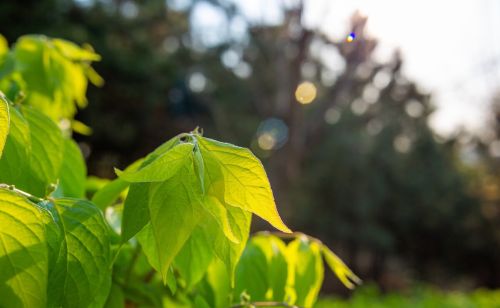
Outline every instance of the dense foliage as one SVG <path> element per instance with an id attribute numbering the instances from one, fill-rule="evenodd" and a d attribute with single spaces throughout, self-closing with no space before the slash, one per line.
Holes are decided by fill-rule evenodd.
<path id="1" fill-rule="evenodd" d="M 122 171 L 116 170 L 118 177 L 112 181 L 94 178 L 87 182 L 85 161 L 78 146 L 71 137 L 73 131 L 89 132 L 85 125 L 74 120 L 77 109 L 85 106 L 87 78 L 99 85 L 101 79 L 89 64 L 101 58 L 89 47 L 80 47 L 67 41 L 39 36 L 22 36 L 10 51 L 2 39 L 0 58 L 0 89 L 7 94 L 0 97 L 0 238 L 0 306 L 5 307 L 149 307 L 210 307 L 249 306 L 264 302 L 311 307 L 316 301 L 323 279 L 324 261 L 347 287 L 352 288 L 359 280 L 332 251 L 316 239 L 300 233 L 292 233 L 279 217 L 269 182 L 261 162 L 247 149 L 204 137 L 199 129 L 176 136 Z M 284 233 L 261 233 L 249 239 L 252 214 L 259 216 Z"/>

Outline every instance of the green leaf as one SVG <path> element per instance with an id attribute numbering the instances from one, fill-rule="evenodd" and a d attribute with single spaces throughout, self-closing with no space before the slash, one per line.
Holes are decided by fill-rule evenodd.
<path id="1" fill-rule="evenodd" d="M 10 54 L 12 69 L 6 73 L 11 80 L 20 79 L 18 83 L 22 83 L 24 91 L 27 95 L 24 103 L 32 106 L 41 111 L 55 121 L 63 119 L 72 119 L 78 108 L 86 107 L 86 93 L 88 82 L 87 77 L 92 75 L 89 62 L 98 60 L 99 56 L 91 51 L 83 49 L 72 43 L 57 39 L 53 40 L 43 36 L 28 35 L 19 38 Z"/>
<path id="2" fill-rule="evenodd" d="M 117 178 L 109 182 L 102 187 L 94 194 L 92 198 L 92 202 L 96 205 L 102 210 L 109 206 L 113 204 L 130 185 L 130 183 L 118 178 Z M 144 160 L 140 159 L 128 166 L 125 171 L 135 171 L 140 167 Z"/>
<path id="3" fill-rule="evenodd" d="M 0 64 L 2 64 L 1 59 L 7 54 L 9 50 L 8 43 L 4 36 L 0 34 Z"/>
<path id="4" fill-rule="evenodd" d="M 79 147 L 72 139 L 64 139 L 64 148 L 62 165 L 60 170 L 58 190 L 59 196 L 78 198 L 83 198 L 85 194 L 86 180 L 87 171 L 84 159 Z"/>
<path id="5" fill-rule="evenodd" d="M 235 289 L 234 295 L 236 299 L 245 290 L 250 296 L 252 301 L 273 301 L 284 302 L 288 273 L 288 266 L 286 258 L 287 251 L 285 243 L 277 237 L 269 235 L 259 235 L 253 237 L 248 243 L 236 268 Z"/>
<path id="6" fill-rule="evenodd" d="M 231 241 L 236 244 L 240 243 L 243 239 L 243 235 L 240 231 L 236 234 L 232 230 L 238 228 L 237 224 L 240 222 L 230 218 L 231 213 L 230 212 L 231 210 L 230 206 L 224 205 L 216 198 L 212 196 L 208 195 L 203 198 L 203 203 L 205 208 L 213 217 L 224 233 L 227 238 Z"/>
<path id="7" fill-rule="evenodd" d="M 198 294 L 195 298 L 194 303 L 194 307 L 197 308 L 210 308 L 210 305 L 206 302 L 204 298 L 199 295 Z"/>
<path id="8" fill-rule="evenodd" d="M 238 208 L 229 206 L 227 209 L 228 217 L 231 225 L 234 226 L 233 231 L 237 238 L 241 239 L 239 243 L 235 243 L 229 240 L 221 230 L 214 235 L 213 234 L 214 251 L 216 255 L 225 265 L 232 284 L 234 284 L 234 275 L 236 266 L 241 256 L 246 245 L 250 230 L 251 218 L 251 213 L 245 211 Z"/>
<path id="9" fill-rule="evenodd" d="M 285 243 L 277 237 L 272 235 L 266 235 L 264 236 L 256 236 L 252 238 L 251 242 L 258 247 L 264 252 L 267 262 L 268 284 L 270 292 L 269 296 L 265 299 L 269 300 L 280 301 L 285 301 L 286 288 L 288 277 L 288 272 L 287 249 Z"/>
<path id="10" fill-rule="evenodd" d="M 243 292 L 245 292 L 250 295 L 251 301 L 266 301 L 266 294 L 269 288 L 268 269 L 269 271 L 268 264 L 264 251 L 251 240 L 247 245 L 242 255 L 236 268 L 235 279 L 234 298 L 238 299 Z"/>
<path id="11" fill-rule="evenodd" d="M 212 216 L 219 225 L 227 238 L 234 243 L 239 243 L 242 239 L 241 237 L 237 237 L 233 231 L 233 227 L 229 218 L 228 205 L 224 203 L 224 197 L 222 192 L 224 191 L 224 179 L 219 167 L 218 164 L 214 164 L 209 161 L 204 161 L 201 153 L 201 149 L 197 143 L 196 145 L 194 154 L 195 172 L 198 176 L 202 192 L 204 195 L 203 203 L 205 208 Z M 206 170 L 210 170 L 210 172 L 206 172 Z"/>
<path id="12" fill-rule="evenodd" d="M 202 191 L 202 194 L 205 194 L 205 172 L 204 168 L 205 168 L 202 154 L 198 144 L 196 144 L 194 150 L 194 160 L 195 172 L 197 175 L 199 182 L 200 187 Z"/>
<path id="13" fill-rule="evenodd" d="M 106 302 L 104 306 L 106 308 L 124 308 L 125 306 L 125 297 L 123 293 L 123 291 L 118 285 L 114 284 L 112 284 L 109 295 Z"/>
<path id="14" fill-rule="evenodd" d="M 312 307 L 316 300 L 322 284 L 324 275 L 324 268 L 321 255 L 321 248 L 320 244 L 308 240 L 307 237 L 299 237 L 288 244 L 287 250 L 289 266 L 288 285 L 293 286 L 296 293 L 296 305 L 306 307 Z"/>
<path id="15" fill-rule="evenodd" d="M 106 184 L 94 194 L 92 198 L 92 202 L 102 210 L 111 205 L 119 198 L 123 191 L 124 191 L 131 185 L 127 182 L 118 178 L 118 179 L 111 181 Z"/>
<path id="16" fill-rule="evenodd" d="M 189 162 L 194 146 L 192 143 L 181 143 L 159 156 L 153 161 L 135 171 L 123 172 L 116 170 L 117 175 L 122 179 L 130 183 L 153 182 L 162 182 L 171 178 L 183 167 Z"/>
<path id="17" fill-rule="evenodd" d="M 136 235 L 137 240 L 141 246 L 144 253 L 149 263 L 156 271 L 160 272 L 160 265 L 158 257 L 158 252 L 152 229 L 150 222 Z"/>
<path id="18" fill-rule="evenodd" d="M 220 199 L 226 204 L 254 213 L 267 221 L 276 228 L 287 233 L 291 232 L 289 228 L 283 223 L 277 211 L 272 192 L 266 173 L 260 161 L 247 149 L 209 139 L 196 135 L 197 141 L 200 146 L 201 152 L 205 165 L 205 170 L 212 183 L 212 194 Z"/>
<path id="19" fill-rule="evenodd" d="M 159 183 L 150 184 L 149 197 L 149 210 L 152 229 L 157 247 L 160 266 L 160 271 L 165 281 L 168 269 L 176 255 L 188 239 L 201 218 L 205 213 L 201 203 L 200 192 L 196 190 L 196 182 L 194 180 L 192 160 L 190 164 L 186 164 L 174 179 Z"/>
<path id="20" fill-rule="evenodd" d="M 210 238 L 210 233 L 205 230 L 200 224 L 193 231 L 190 237 L 176 256 L 174 260 L 174 266 L 185 280 L 188 288 L 190 288 L 201 280 L 207 269 L 214 257 L 212 246 L 212 238 Z M 206 224 L 205 228 L 213 228 L 213 221 L 211 224 Z"/>
<path id="21" fill-rule="evenodd" d="M 178 136 L 172 138 L 165 142 L 154 150 L 154 151 L 147 155 L 140 167 L 144 167 L 148 165 L 157 159 L 157 158 L 165 153 L 181 142 Z"/>
<path id="22" fill-rule="evenodd" d="M 0 159 L 2 156 L 4 147 L 6 142 L 10 127 L 9 105 L 7 101 L 2 92 L 0 92 Z"/>
<path id="23" fill-rule="evenodd" d="M 62 162 L 64 142 L 60 129 L 47 117 L 29 107 L 21 108 L 22 114 L 15 108 L 10 108 L 11 123 L 11 127 L 2 158 L 0 160 L 0 168 L 2 171 L 0 175 L 0 181 L 5 183 L 12 184 L 21 189 L 37 196 L 46 196 L 47 188 L 52 184 L 57 183 Z"/>
<path id="24" fill-rule="evenodd" d="M 196 293 L 200 294 L 209 307 L 218 308 L 226 308 L 231 306 L 231 288 L 230 281 L 225 264 L 216 257 L 210 265 L 204 278 L 196 287 Z"/>
<path id="25" fill-rule="evenodd" d="M 125 242 L 129 240 L 146 226 L 150 221 L 149 203 L 150 201 L 150 187 L 154 185 L 158 185 L 158 183 L 151 184 L 149 183 L 138 183 L 130 185 L 130 187 L 124 205 L 122 223 L 122 235 L 121 233 L 122 242 Z"/>
<path id="26" fill-rule="evenodd" d="M 53 121 L 39 112 L 31 108 L 23 108 L 22 111 L 29 125 L 31 141 L 31 151 L 29 163 L 30 172 L 28 176 L 24 175 L 25 182 L 20 186 L 26 191 L 37 196 L 45 196 L 47 188 L 50 184 L 56 184 L 62 163 L 64 142 L 61 131 Z"/>
<path id="27" fill-rule="evenodd" d="M 46 240 L 44 222 L 45 216 L 39 208 L 24 198 L 4 189 L 0 189 L 0 245 L 0 300 L 2 304 L 8 304 L 8 307 L 45 307 L 47 300 L 48 250 Z"/>
<path id="28" fill-rule="evenodd" d="M 158 272 L 160 272 L 160 263 L 158 257 L 158 252 L 152 228 L 149 222 L 137 235 L 137 239 L 142 248 L 144 254 L 149 264 Z M 177 284 L 173 270 L 171 266 L 167 273 L 165 282 L 173 294 L 177 291 Z"/>
<path id="29" fill-rule="evenodd" d="M 361 279 L 353 273 L 337 255 L 326 246 L 324 244 L 321 249 L 326 262 L 330 268 L 335 274 L 339 279 L 347 288 L 352 289 L 355 287 L 355 284 L 361 284 Z"/>
<path id="30" fill-rule="evenodd" d="M 50 203 L 48 207 L 53 206 L 52 213 L 61 230 L 61 235 L 58 240 L 59 248 L 56 265 L 51 269 L 49 277 L 49 306 L 78 307 L 102 307 L 107 297 L 111 281 L 111 258 L 109 236 L 109 230 L 101 211 L 93 203 L 83 200 L 65 198 L 67 199 L 56 199 L 54 204 Z"/>
<path id="31" fill-rule="evenodd" d="M 148 259 L 152 266 L 160 271 L 165 282 L 169 268 L 175 258 L 189 238 L 203 215 L 207 215 L 201 204 L 201 192 L 196 187 L 196 180 L 193 173 L 193 162 L 191 159 L 190 164 L 186 164 L 174 179 L 158 183 L 143 183 L 131 185 L 125 204 L 125 209 L 130 208 L 127 217 L 124 211 L 122 237 L 124 241 L 140 231 L 138 238 Z"/>
<path id="32" fill-rule="evenodd" d="M 173 294 L 175 294 L 177 290 L 177 282 L 172 267 L 170 267 L 167 274 L 166 280 L 166 284 L 172 293 Z"/>
<path id="33" fill-rule="evenodd" d="M 123 214 L 122 242 L 126 242 L 139 232 L 150 221 L 149 214 L 149 191 L 154 182 L 157 182 L 158 177 L 167 179 L 175 175 L 182 166 L 188 162 L 191 156 L 190 153 L 194 145 L 190 144 L 179 144 L 179 137 L 174 137 L 160 146 L 141 161 L 135 163 L 122 172 L 117 170 L 117 173 L 120 178 L 117 180 L 131 182 L 130 188 L 124 205 Z M 174 164 L 169 164 L 169 158 L 174 157 Z"/>
<path id="34" fill-rule="evenodd" d="M 98 61 L 102 58 L 97 54 L 91 51 L 84 49 L 73 43 L 65 40 L 59 39 L 52 39 L 52 42 L 58 51 L 67 58 L 73 61 Z"/>
<path id="35" fill-rule="evenodd" d="M 11 122 L 9 135 L 7 137 L 2 157 L 0 159 L 0 182 L 14 184 L 18 187 L 23 187 L 19 184 L 25 182 L 25 178 L 29 173 L 29 164 L 31 149 L 31 145 L 30 130 L 27 122 L 16 108 L 10 108 L 10 122 Z"/>
<path id="36" fill-rule="evenodd" d="M 174 138 L 169 141 L 158 148 L 144 159 L 139 169 L 128 169 L 122 172 L 116 171 L 120 178 L 128 182 L 133 183 L 130 187 L 129 192 L 125 201 L 123 216 L 122 241 L 127 241 L 140 231 L 150 220 L 149 204 L 157 201 L 150 199 L 150 193 L 151 189 L 164 186 L 162 183 L 176 175 L 182 167 L 187 174 L 177 176 L 170 182 L 172 183 L 178 180 L 178 176 L 186 178 L 191 176 L 192 172 L 188 167 L 192 168 L 193 164 L 191 155 L 194 145 L 190 143 L 186 143 L 176 144 L 178 139 Z"/>

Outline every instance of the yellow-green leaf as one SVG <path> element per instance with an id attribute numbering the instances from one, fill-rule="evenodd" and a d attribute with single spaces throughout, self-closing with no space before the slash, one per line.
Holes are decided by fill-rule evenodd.
<path id="1" fill-rule="evenodd" d="M 232 284 L 234 284 L 234 274 L 236 266 L 242 254 L 249 236 L 251 220 L 251 213 L 236 207 L 227 207 L 228 218 L 230 223 L 233 227 L 233 231 L 235 235 L 240 241 L 239 243 L 235 243 L 229 240 L 222 230 L 219 230 L 213 237 L 214 251 L 216 255 L 226 266 L 227 272 Z"/>
<path id="2" fill-rule="evenodd" d="M 126 181 L 133 183 L 148 182 L 162 182 L 168 180 L 177 173 L 179 169 L 183 167 L 191 158 L 191 154 L 194 146 L 192 143 L 183 143 L 175 146 L 159 156 L 152 162 L 136 171 L 122 172 L 118 170 L 116 171 L 118 176 Z"/>
<path id="3" fill-rule="evenodd" d="M 199 190 L 193 189 L 196 185 L 196 179 L 194 175 L 191 161 L 191 164 L 186 164 L 174 179 L 159 183 L 153 183 L 149 191 L 149 211 L 152 229 L 154 236 L 158 254 L 160 270 L 165 281 L 167 272 L 174 258 L 179 252 L 205 213 L 201 203 L 200 193 Z"/>
<path id="4" fill-rule="evenodd" d="M 1 158 L 3 151 L 7 138 L 8 132 L 9 134 L 10 125 L 9 106 L 3 94 L 3 93 L 0 92 L 0 158 Z"/>
<path id="5" fill-rule="evenodd" d="M 327 247 L 323 245 L 322 252 L 327 264 L 339 279 L 347 288 L 352 289 L 354 288 L 356 284 L 361 284 L 361 279 L 351 271 L 347 265 L 332 251 Z"/>
<path id="6" fill-rule="evenodd" d="M 49 295 L 50 307 L 102 307 L 106 300 L 111 283 L 111 265 L 112 259 L 110 250 L 109 229 L 101 211 L 89 201 L 76 199 L 65 198 L 63 199 L 55 199 L 53 204 L 48 204 L 60 229 L 60 237 L 52 240 L 58 244 L 60 249 L 57 255 L 57 262 L 50 272 L 48 293 Z"/>
<path id="7" fill-rule="evenodd" d="M 206 166 L 205 171 L 212 180 L 211 193 L 215 196 L 222 198 L 223 203 L 254 213 L 267 221 L 276 228 L 284 232 L 290 233 L 291 231 L 283 222 L 277 210 L 270 184 L 264 169 L 260 161 L 252 154 L 250 150 L 225 143 L 202 137 L 196 136 Z"/>
<path id="8" fill-rule="evenodd" d="M 290 242 L 287 248 L 289 267 L 288 280 L 287 284 L 295 290 L 296 299 L 295 304 L 299 306 L 309 308 L 313 306 L 317 299 L 323 279 L 324 273 L 324 267 L 321 255 L 321 248 L 320 244 L 309 240 L 305 237 L 300 237 Z"/>
<path id="9" fill-rule="evenodd" d="M 10 307 L 45 307 L 47 302 L 48 252 L 45 231 L 43 212 L 34 204 L 13 192 L 0 188 L 0 297 L 0 304 Z"/>
<path id="10" fill-rule="evenodd" d="M 85 161 L 78 145 L 71 139 L 64 139 L 64 144 L 63 159 L 59 175 L 59 184 L 56 193 L 61 194 L 57 196 L 79 198 L 84 198 L 87 172 Z"/>

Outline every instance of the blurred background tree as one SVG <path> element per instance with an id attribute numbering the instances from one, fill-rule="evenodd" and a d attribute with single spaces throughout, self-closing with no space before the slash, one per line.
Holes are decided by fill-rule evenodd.
<path id="1" fill-rule="evenodd" d="M 418 279 L 450 287 L 500 286 L 500 239 L 499 116 L 492 124 L 492 138 L 479 138 L 463 133 L 444 139 L 429 129 L 428 120 L 434 109 L 430 95 L 402 74 L 403 56 L 397 50 L 386 64 L 375 61 L 373 54 L 378 41 L 365 33 L 366 18 L 358 13 L 352 16 L 350 26 L 355 38 L 336 41 L 318 29 L 305 27 L 302 21 L 303 7 L 300 1 L 282 5 L 283 18 L 280 23 L 247 21 L 232 1 L 201 0 L 195 1 L 67 0 L 27 0 L 21 5 L 15 0 L 0 2 L 0 31 L 11 43 L 23 34 L 38 33 L 91 44 L 104 60 L 95 66 L 106 82 L 102 89 L 89 89 L 89 107 L 79 114 L 79 119 L 94 129 L 91 135 L 77 137 L 89 164 L 89 174 L 113 178 L 113 166 L 123 167 L 177 133 L 203 126 L 205 134 L 251 148 L 266 164 L 281 211 L 293 227 L 317 236 L 332 244 L 365 280 L 373 279 L 385 289 L 402 289 Z M 209 5 L 222 14 L 222 26 L 203 33 L 194 27 L 198 5 Z M 263 228 L 257 221 L 254 229 Z"/>

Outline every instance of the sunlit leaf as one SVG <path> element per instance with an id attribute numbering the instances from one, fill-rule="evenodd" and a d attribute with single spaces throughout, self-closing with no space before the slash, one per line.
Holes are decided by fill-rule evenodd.
<path id="1" fill-rule="evenodd" d="M 109 182 L 106 184 L 94 194 L 92 198 L 92 202 L 102 210 L 106 208 L 106 207 L 110 205 L 118 199 L 124 190 L 126 190 L 129 186 L 131 184 L 119 178 Z"/>
<path id="2" fill-rule="evenodd" d="M 283 223 L 277 211 L 270 185 L 264 169 L 261 163 L 248 149 L 242 148 L 226 143 L 220 142 L 199 136 L 197 136 L 197 141 L 200 146 L 202 156 L 206 166 L 205 171 L 212 180 L 212 181 L 219 184 L 212 188 L 214 196 L 222 196 L 224 203 L 253 213 L 261 217 L 270 223 L 276 228 L 284 232 L 291 232 L 289 228 Z"/>
<path id="3" fill-rule="evenodd" d="M 25 190 L 37 196 L 45 196 L 48 185 L 56 183 L 59 176 L 59 172 L 62 164 L 63 153 L 64 141 L 60 130 L 54 122 L 39 112 L 31 108 L 23 108 L 22 112 L 28 123 L 30 130 L 31 145 L 30 164 L 30 171 L 29 178 L 25 173 L 24 177 L 25 181 L 21 187 Z"/>
<path id="4" fill-rule="evenodd" d="M 52 211 L 55 221 L 61 229 L 61 235 L 58 241 L 60 247 L 56 264 L 49 274 L 49 299 L 52 306 L 75 307 L 102 306 L 107 298 L 111 281 L 111 258 L 109 236 L 109 230 L 101 211 L 94 205 L 88 201 L 75 199 L 56 199 L 54 204 L 50 203 L 48 207 L 53 206 Z"/>
<path id="5" fill-rule="evenodd" d="M 196 292 L 202 296 L 204 300 L 210 307 L 217 308 L 226 308 L 231 306 L 231 288 L 230 279 L 227 272 L 226 266 L 223 262 L 216 258 L 215 258 L 209 267 L 205 276 L 201 282 L 197 285 Z"/>
<path id="6" fill-rule="evenodd" d="M 10 126 L 9 106 L 7 101 L 3 94 L 3 93 L 0 92 L 0 157 L 1 159 L 7 136 L 9 132 Z"/>
<path id="7" fill-rule="evenodd" d="M 124 172 L 117 170 L 117 175 L 121 178 L 131 183 L 152 182 L 162 182 L 167 180 L 174 176 L 177 172 L 189 162 L 194 145 L 191 143 L 183 143 L 175 146 L 171 149 L 157 157 L 156 159 L 145 166 L 136 171 Z"/>
<path id="8" fill-rule="evenodd" d="M 308 240 L 307 237 L 299 237 L 288 244 L 287 250 L 289 266 L 288 283 L 296 291 L 296 299 L 295 304 L 302 307 L 312 307 L 316 300 L 320 290 L 324 274 L 324 270 L 323 261 L 321 255 L 321 248 L 320 244 L 313 241 Z"/>
<path id="9" fill-rule="evenodd" d="M 47 299 L 48 253 L 45 231 L 43 212 L 24 198 L 4 189 L 0 189 L 0 297 L 0 303 L 9 307 L 45 307 Z"/>
<path id="10" fill-rule="evenodd" d="M 130 187 L 124 205 L 122 224 L 122 241 L 125 242 L 129 240 L 146 226 L 150 221 L 149 203 L 150 201 L 150 189 L 153 184 L 151 183 L 138 183 L 130 185 Z M 156 182 L 155 185 L 159 185 Z"/>
<path id="11" fill-rule="evenodd" d="M 9 50 L 8 43 L 4 36 L 0 34 L 0 64 L 2 64 L 2 59 Z"/>
<path id="12" fill-rule="evenodd" d="M 66 197 L 83 198 L 85 193 L 86 177 L 87 171 L 84 159 L 79 147 L 72 139 L 64 139 L 64 148 L 62 165 L 60 170 L 59 179 L 58 191 L 60 195 Z"/>
<path id="13" fill-rule="evenodd" d="M 167 271 L 175 256 L 180 250 L 191 234 L 205 212 L 202 206 L 200 196 L 200 192 L 193 188 L 197 186 L 192 172 L 192 162 L 191 165 L 186 165 L 174 180 L 164 182 L 152 185 L 149 192 L 149 209 L 151 224 L 157 246 L 161 272 L 165 280 Z"/>
<path id="14" fill-rule="evenodd" d="M 227 211 L 230 224 L 233 226 L 233 231 L 236 237 L 240 239 L 240 243 L 235 243 L 229 240 L 222 231 L 217 232 L 213 239 L 214 247 L 214 251 L 216 255 L 225 265 L 232 284 L 234 283 L 234 274 L 236 265 L 242 254 L 246 244 L 250 231 L 251 217 L 251 213 L 245 211 L 235 207 L 227 207 L 228 211 Z"/>
<path id="15" fill-rule="evenodd" d="M 174 259 L 174 265 L 181 275 L 186 281 L 188 287 L 190 287 L 197 283 L 201 280 L 207 269 L 213 259 L 214 255 L 212 247 L 212 239 L 209 235 L 211 234 L 204 229 L 204 226 L 200 225 L 194 229 L 189 238 Z M 214 227 L 207 224 L 206 228 L 212 228 Z"/>
<path id="16" fill-rule="evenodd" d="M 77 111 L 77 107 L 81 108 L 87 105 L 86 92 L 89 78 L 95 79 L 99 83 L 98 79 L 90 68 L 90 62 L 99 60 L 99 56 L 92 51 L 81 48 L 75 44 L 59 39 L 51 39 L 44 36 L 29 35 L 19 38 L 9 54 L 1 74 L 6 79 L 2 85 L 5 92 L 12 83 L 20 85 L 26 97 L 23 103 L 30 105 L 41 111 L 56 122 L 64 118 L 71 120 Z"/>
<path id="17" fill-rule="evenodd" d="M 143 252 L 152 268 L 159 272 L 161 271 L 157 247 L 152 228 L 149 222 L 137 235 L 137 239 L 142 248 Z M 167 272 L 165 280 L 165 283 L 171 291 L 173 293 L 175 293 L 177 289 L 177 282 L 174 275 L 172 267 L 170 267 Z"/>
<path id="18" fill-rule="evenodd" d="M 0 181 L 11 184 L 36 196 L 45 196 L 47 192 L 47 188 L 52 184 L 56 184 L 58 179 L 63 157 L 64 140 L 61 132 L 54 122 L 44 115 L 29 107 L 21 108 L 22 113 L 18 112 L 16 108 L 10 108 L 11 123 L 11 127 L 4 150 L 4 154 L 0 160 L 0 167 L 2 171 L 0 174 Z"/>
<path id="19" fill-rule="evenodd" d="M 352 289 L 355 287 L 355 284 L 361 284 L 361 279 L 353 273 L 341 259 L 327 247 L 323 245 L 322 252 L 326 262 L 330 268 L 335 274 L 339 279 L 347 288 Z"/>
<path id="20" fill-rule="evenodd" d="M 92 197 L 92 202 L 102 210 L 109 206 L 113 204 L 130 185 L 130 183 L 118 178 L 108 182 L 98 189 Z M 125 171 L 132 171 L 136 170 L 140 167 L 144 160 L 139 159 L 128 167 Z"/>
<path id="21" fill-rule="evenodd" d="M 269 288 L 269 269 L 267 259 L 264 251 L 250 240 L 239 260 L 235 275 L 235 281 L 234 298 L 238 299 L 241 293 L 246 292 L 250 297 L 251 301 L 266 301 L 266 294 Z"/>
<path id="22" fill-rule="evenodd" d="M 84 49 L 77 45 L 69 41 L 64 40 L 60 39 L 52 39 L 52 44 L 57 48 L 59 52 L 67 58 L 74 61 L 98 61 L 102 58 L 99 55 L 91 51 Z"/>
<path id="23" fill-rule="evenodd" d="M 2 157 L 0 157 L 0 182 L 12 184 L 22 187 L 22 183 L 26 182 L 24 176 L 29 175 L 29 164 L 31 149 L 31 142 L 29 125 L 20 112 L 15 108 L 10 108 L 10 130 L 8 135 L 6 141 Z"/>

